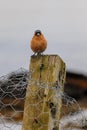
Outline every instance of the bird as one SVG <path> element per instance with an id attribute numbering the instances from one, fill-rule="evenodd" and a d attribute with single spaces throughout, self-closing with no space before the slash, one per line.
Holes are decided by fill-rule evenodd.
<path id="1" fill-rule="evenodd" d="M 46 50 L 47 46 L 47 42 L 44 36 L 40 30 L 36 30 L 34 33 L 34 35 L 30 43 L 31 50 L 34 52 L 34 56 L 35 54 L 40 55 L 42 54 L 40 53 L 42 53 Z"/>

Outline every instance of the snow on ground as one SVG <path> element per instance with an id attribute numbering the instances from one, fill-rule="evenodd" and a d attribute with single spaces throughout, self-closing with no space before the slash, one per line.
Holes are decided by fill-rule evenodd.
<path id="1" fill-rule="evenodd" d="M 7 122 L 3 120 L 1 120 L 0 123 L 0 130 L 16 130 L 14 129 L 18 130 L 22 130 L 22 123 L 19 122 L 15 124 L 14 122 L 9 123 L 11 122 Z"/>
<path id="2" fill-rule="evenodd" d="M 74 114 L 70 116 L 71 115 L 67 116 L 66 116 L 60 120 L 60 123 L 59 130 L 87 130 L 87 110 L 83 110 L 85 111 L 79 111 L 78 113 L 74 113 Z M 22 123 L 20 123 L 14 124 L 14 122 L 12 123 L 7 122 L 2 119 L 0 119 L 0 130 L 16 130 L 14 129 L 18 130 L 22 130 Z M 83 125 L 83 127 L 85 128 L 81 129 Z"/>
<path id="3" fill-rule="evenodd" d="M 87 130 L 87 110 L 79 111 L 80 112 L 74 113 L 73 115 L 68 115 L 68 116 L 66 116 L 60 120 L 60 130 L 68 130 L 69 129 L 69 130 L 82 130 L 82 129 L 80 129 L 80 128 L 84 127 L 84 130 Z M 70 129 L 70 128 L 72 128 Z M 86 129 L 85 129 L 86 128 Z"/>

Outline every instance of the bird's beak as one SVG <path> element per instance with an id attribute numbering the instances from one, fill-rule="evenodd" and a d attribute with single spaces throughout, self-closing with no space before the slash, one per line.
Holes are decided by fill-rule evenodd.
<path id="1" fill-rule="evenodd" d="M 37 33 L 37 36 L 41 35 L 39 34 L 41 33 Z"/>

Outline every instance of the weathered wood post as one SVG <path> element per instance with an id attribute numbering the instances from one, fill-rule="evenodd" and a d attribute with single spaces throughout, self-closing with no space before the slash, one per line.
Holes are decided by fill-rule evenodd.
<path id="1" fill-rule="evenodd" d="M 65 68 L 65 64 L 62 60 L 58 55 L 44 55 L 40 56 L 36 55 L 38 56 L 32 56 L 30 62 L 29 70 L 31 71 L 31 78 L 29 81 L 28 87 L 27 87 L 25 103 L 24 112 L 23 123 L 22 130 L 59 130 L 59 123 L 61 110 L 62 104 L 62 97 L 61 93 L 63 92 L 65 79 L 66 75 Z"/>

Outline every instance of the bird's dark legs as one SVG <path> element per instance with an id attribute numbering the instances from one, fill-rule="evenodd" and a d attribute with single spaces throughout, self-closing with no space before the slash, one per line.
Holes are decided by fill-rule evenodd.
<path id="1" fill-rule="evenodd" d="M 34 55 L 39 56 L 43 56 L 43 52 L 36 52 L 31 56 L 36 56 Z"/>
<path id="2" fill-rule="evenodd" d="M 31 56 L 35 56 L 36 55 L 36 51 L 35 53 Z"/>
<path id="3" fill-rule="evenodd" d="M 37 52 L 37 55 L 40 56 L 41 54 L 41 52 Z"/>

